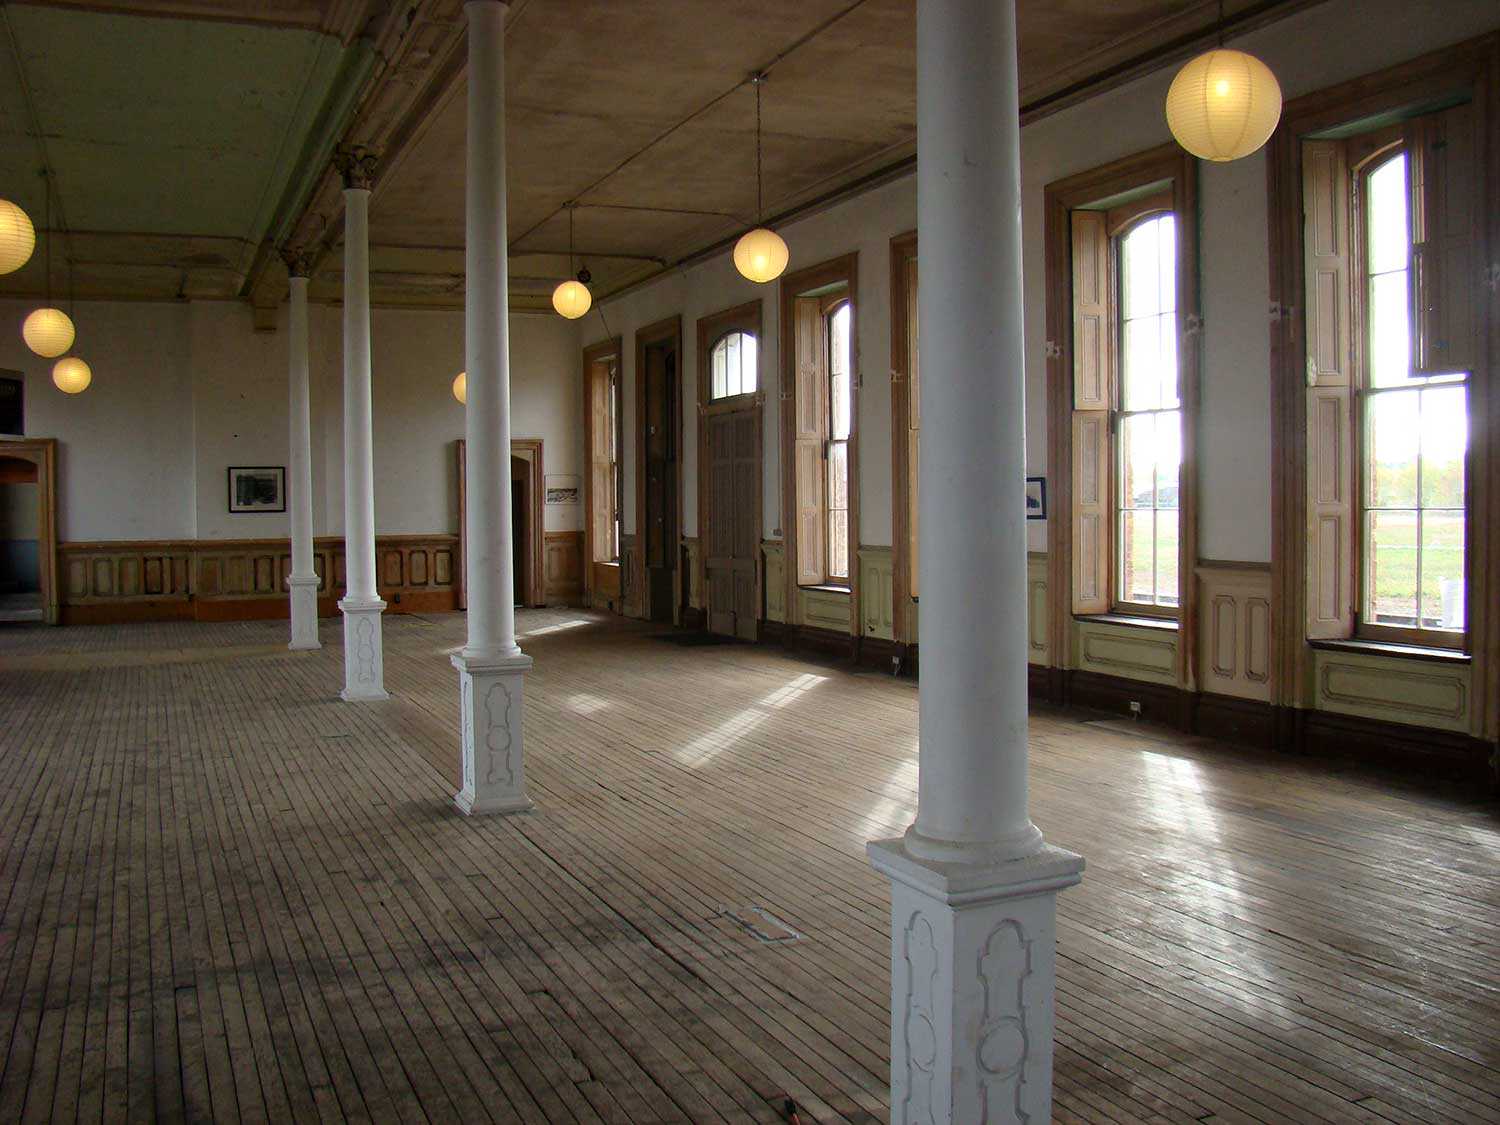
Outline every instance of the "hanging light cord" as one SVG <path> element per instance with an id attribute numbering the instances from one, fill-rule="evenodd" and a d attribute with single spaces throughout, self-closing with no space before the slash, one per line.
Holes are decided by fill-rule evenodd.
<path id="1" fill-rule="evenodd" d="M 1225 41 L 1225 29 L 1224 0 L 1218 0 L 1218 46 L 1222 51 Z"/>
<path id="2" fill-rule="evenodd" d="M 45 197 L 44 206 L 44 227 L 46 234 L 46 241 L 44 253 L 44 282 L 45 302 L 48 307 L 52 306 L 51 273 L 50 259 L 53 237 L 51 227 L 51 214 L 52 192 L 49 171 L 44 167 L 40 173 L 43 180 Z"/>
<path id="3" fill-rule="evenodd" d="M 761 223 L 764 214 L 763 197 L 761 87 L 765 79 L 764 73 L 757 73 L 753 80 L 756 96 L 756 134 L 757 224 Z"/>

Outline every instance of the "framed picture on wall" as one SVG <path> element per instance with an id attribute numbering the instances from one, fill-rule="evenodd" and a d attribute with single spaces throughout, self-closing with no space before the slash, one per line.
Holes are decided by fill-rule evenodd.
<path id="1" fill-rule="evenodd" d="M 1025 502 L 1026 516 L 1027 520 L 1046 520 L 1047 516 L 1046 491 L 1046 478 L 1041 476 L 1026 477 L 1025 490 L 1026 498 Z"/>
<path id="2" fill-rule="evenodd" d="M 233 513 L 281 513 L 286 511 L 285 490 L 285 467 L 228 467 L 228 512 Z"/>
<path id="3" fill-rule="evenodd" d="M 0 437 L 20 438 L 24 436 L 24 382 L 20 372 L 8 370 L 0 370 Z"/>

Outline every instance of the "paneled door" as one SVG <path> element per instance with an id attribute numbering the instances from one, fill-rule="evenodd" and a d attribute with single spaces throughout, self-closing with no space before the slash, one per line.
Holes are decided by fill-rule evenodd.
<path id="1" fill-rule="evenodd" d="M 759 540 L 760 423 L 758 409 L 752 408 L 707 415 L 709 497 L 705 559 L 709 631 L 753 641 L 757 639 L 758 605 L 756 577 Z"/>

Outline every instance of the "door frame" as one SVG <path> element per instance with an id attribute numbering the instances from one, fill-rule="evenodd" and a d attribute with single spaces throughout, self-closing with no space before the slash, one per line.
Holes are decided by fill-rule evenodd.
<path id="1" fill-rule="evenodd" d="M 523 604 L 527 607 L 544 607 L 544 527 L 543 438 L 512 438 L 509 456 L 527 462 L 531 478 L 528 494 L 528 512 L 524 529 L 527 540 L 524 551 L 527 572 L 523 589 Z M 457 587 L 459 609 L 467 609 L 466 462 L 466 438 L 455 439 L 458 499 L 459 580 Z"/>
<path id="2" fill-rule="evenodd" d="M 634 333 L 635 351 L 635 474 L 636 528 L 630 579 L 634 595 L 626 600 L 637 607 L 641 618 L 650 620 L 649 587 L 645 580 L 646 454 L 645 409 L 646 405 L 645 354 L 648 347 L 665 342 L 673 343 L 677 360 L 676 383 L 677 398 L 673 418 L 673 447 L 676 452 L 676 539 L 670 550 L 673 572 L 673 624 L 680 624 L 683 576 L 681 561 L 681 542 L 683 535 L 682 378 L 683 356 L 680 314 L 676 314 L 639 329 Z"/>
<path id="3" fill-rule="evenodd" d="M 0 440 L 0 457 L 30 462 L 36 466 L 39 516 L 38 536 L 39 552 L 39 582 L 44 622 L 50 625 L 59 624 L 58 550 L 56 488 L 57 462 L 57 438 L 32 438 L 16 440 Z"/>
<path id="4" fill-rule="evenodd" d="M 757 419 L 757 434 L 763 435 L 765 392 L 766 352 L 763 328 L 763 300 L 757 299 L 698 318 L 696 322 L 697 363 L 697 534 L 699 541 L 697 583 L 704 596 L 705 628 L 708 610 L 707 562 L 708 530 L 711 516 L 707 418 L 716 414 L 753 410 Z M 715 403 L 710 398 L 710 353 L 712 345 L 726 333 L 735 330 L 752 332 L 757 340 L 757 388 L 754 393 Z M 764 534 L 764 444 L 758 444 L 755 498 L 756 554 Z M 757 628 L 764 611 L 764 573 L 761 557 L 753 559 L 756 577 Z"/>

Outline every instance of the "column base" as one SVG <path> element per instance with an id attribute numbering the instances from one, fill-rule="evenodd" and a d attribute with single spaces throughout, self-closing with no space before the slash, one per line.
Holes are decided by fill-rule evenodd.
<path id="1" fill-rule="evenodd" d="M 287 648 L 294 651 L 316 650 L 322 647 L 319 639 L 317 605 L 317 591 L 321 581 L 316 575 L 308 576 L 291 575 L 286 580 L 289 593 L 291 638 Z"/>
<path id="2" fill-rule="evenodd" d="M 390 698 L 383 686 L 383 645 L 381 615 L 387 604 L 381 599 L 355 600 L 347 597 L 338 602 L 344 621 L 345 661 L 345 686 L 341 694 L 342 699 L 349 702 L 379 701 Z"/>
<path id="3" fill-rule="evenodd" d="M 467 816 L 524 812 L 533 806 L 524 789 L 523 694 L 525 672 L 532 667 L 533 659 L 518 652 L 514 655 L 476 657 L 458 653 L 450 658 L 460 675 L 462 776 L 464 786 L 454 798 L 454 805 Z"/>
<path id="4" fill-rule="evenodd" d="M 1084 861 L 1080 856 L 1049 845 L 1024 858 L 1003 862 L 950 863 L 913 856 L 902 839 L 871 842 L 867 850 L 873 866 L 892 880 L 892 1122 L 1042 1122 L 1050 1120 L 1055 996 L 1055 913 L 1057 892 L 1080 882 Z"/>

